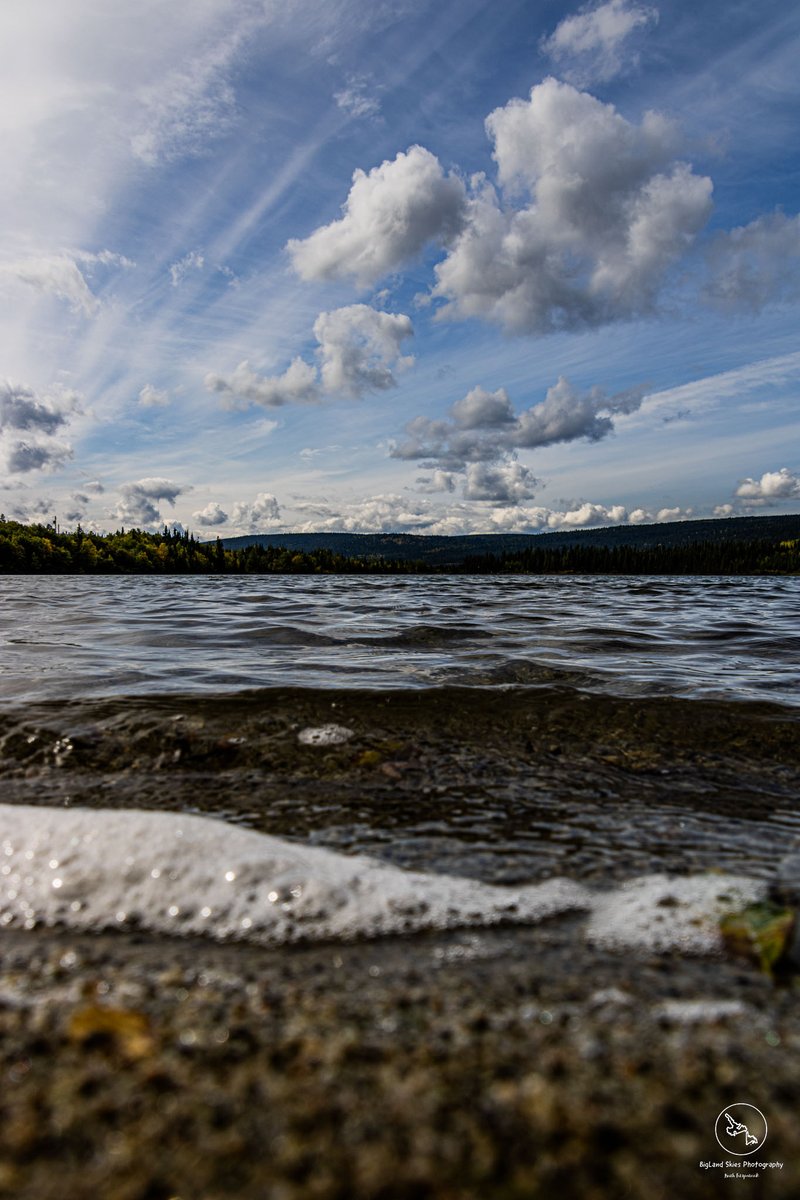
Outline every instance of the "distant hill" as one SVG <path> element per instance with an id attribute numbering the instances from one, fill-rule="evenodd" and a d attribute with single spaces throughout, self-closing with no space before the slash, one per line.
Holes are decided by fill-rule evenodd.
<path id="1" fill-rule="evenodd" d="M 434 566 L 457 565 L 469 557 L 517 552 L 528 548 L 547 549 L 581 545 L 612 548 L 626 546 L 642 548 L 683 546 L 696 542 L 724 542 L 800 538 L 800 514 L 776 516 L 752 516 L 696 520 L 634 526 L 630 525 L 532 534 L 490 534 L 455 536 L 434 536 L 394 533 L 369 534 L 327 533 L 264 534 L 221 539 L 226 549 L 240 549 L 254 545 L 306 552 L 322 549 L 348 557 L 381 558 L 390 561 L 412 561 Z"/>

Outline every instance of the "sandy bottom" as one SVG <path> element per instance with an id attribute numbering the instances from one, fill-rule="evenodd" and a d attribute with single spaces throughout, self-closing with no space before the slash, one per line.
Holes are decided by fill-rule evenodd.
<path id="1" fill-rule="evenodd" d="M 19 1200 L 359 1200 L 593 1198 L 793 1197 L 800 1194 L 800 1153 L 798 1143 L 800 1021 L 797 985 L 777 986 L 745 962 L 656 956 L 635 959 L 585 947 L 572 918 L 560 918 L 535 929 L 513 928 L 278 950 L 120 935 L 70 936 L 49 932 L 3 932 L 0 978 L 0 1194 Z M 770 1135 L 755 1159 L 785 1164 L 754 1179 L 732 1180 L 699 1164 L 725 1158 L 714 1138 L 715 1119 L 725 1105 L 744 1101 L 757 1105 L 767 1117 Z"/>

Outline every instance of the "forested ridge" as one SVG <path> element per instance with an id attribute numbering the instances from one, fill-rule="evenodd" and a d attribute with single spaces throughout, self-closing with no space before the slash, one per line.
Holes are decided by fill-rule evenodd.
<path id="1" fill-rule="evenodd" d="M 683 544 L 611 546 L 588 544 L 530 546 L 522 550 L 466 556 L 461 562 L 441 566 L 405 559 L 399 561 L 380 556 L 347 556 L 325 548 L 301 551 L 284 546 L 252 545 L 229 550 L 221 541 L 201 542 L 189 532 L 178 532 L 165 527 L 159 534 L 132 529 L 103 534 L 77 530 L 68 533 L 46 524 L 27 525 L 0 518 L 0 573 L 5 574 L 471 574 L 673 574 L 701 575 L 800 574 L 800 538 L 767 538 L 697 541 Z"/>

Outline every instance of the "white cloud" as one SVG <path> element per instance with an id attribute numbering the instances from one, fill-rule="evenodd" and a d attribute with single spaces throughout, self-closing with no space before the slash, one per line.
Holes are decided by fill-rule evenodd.
<path id="1" fill-rule="evenodd" d="M 168 391 L 157 389 L 150 384 L 146 384 L 139 392 L 138 399 L 139 405 L 146 408 L 163 407 L 169 406 L 170 398 Z"/>
<path id="2" fill-rule="evenodd" d="M 211 502 L 202 509 L 192 513 L 192 518 L 195 523 L 207 527 L 217 526 L 224 524 L 228 521 L 228 516 L 218 503 Z"/>
<path id="3" fill-rule="evenodd" d="M 610 395 L 597 386 L 582 392 L 572 386 L 565 377 L 559 377 L 557 383 L 549 388 L 543 401 L 518 414 L 514 412 L 504 388 L 492 393 L 476 388 L 452 406 L 447 419 L 437 420 L 419 416 L 406 425 L 407 440 L 392 450 L 392 457 L 408 460 L 425 459 L 446 470 L 461 470 L 468 463 L 495 461 L 520 449 L 531 449 L 582 439 L 597 442 L 614 431 L 614 417 L 635 411 L 642 403 L 645 388 L 634 388 Z"/>
<path id="4" fill-rule="evenodd" d="M 77 402 L 77 398 L 73 392 L 60 396 L 61 404 L 50 397 L 40 398 L 34 390 L 26 385 L 0 379 L 0 431 L 35 431 L 40 433 L 51 434 L 66 424 Z"/>
<path id="5" fill-rule="evenodd" d="M 623 505 L 580 502 L 573 508 L 557 509 L 544 506 L 533 506 L 512 502 L 501 505 L 475 500 L 442 506 L 420 496 L 404 496 L 390 493 L 366 497 L 334 507 L 330 504 L 310 502 L 296 506 L 298 513 L 308 513 L 307 519 L 292 524 L 297 532 L 412 532 L 441 535 L 506 532 L 527 533 L 543 530 L 572 529 L 624 524 L 634 519 Z M 691 515 L 691 510 L 663 510 L 657 516 L 640 508 L 640 520 L 650 521 L 676 519 Z"/>
<path id="6" fill-rule="evenodd" d="M 446 258 L 436 266 L 437 282 L 432 295 L 447 302 L 440 315 L 488 318 L 512 332 L 539 333 L 598 325 L 652 311 L 669 267 L 686 252 L 710 213 L 711 179 L 694 175 L 689 165 L 674 160 L 677 138 L 673 126 L 655 113 L 646 114 L 640 127 L 628 122 L 612 107 L 564 83 L 549 78 L 532 89 L 529 101 L 514 99 L 488 116 L 486 129 L 493 141 L 499 180 L 510 192 L 528 193 L 530 204 L 516 209 L 501 206 L 494 189 L 484 180 L 475 180 L 464 227 Z"/>
<path id="7" fill-rule="evenodd" d="M 135 265 L 131 260 L 122 255 L 106 250 L 96 253 L 81 251 L 64 251 L 53 254 L 32 255 L 15 261 L 0 262 L 0 279 L 22 284 L 40 293 L 50 295 L 67 303 L 73 312 L 89 317 L 95 315 L 101 307 L 100 302 L 91 289 L 86 277 L 99 267 L 131 268 Z"/>
<path id="8" fill-rule="evenodd" d="M 205 377 L 205 384 L 208 390 L 221 394 L 227 404 L 234 407 L 241 402 L 272 408 L 292 403 L 310 403 L 319 400 L 319 391 L 316 368 L 297 356 L 284 373 L 278 376 L 262 376 L 253 371 L 246 360 L 240 363 L 229 377 L 209 372 Z"/>
<path id="9" fill-rule="evenodd" d="M 417 476 L 415 491 L 422 494 L 434 494 L 444 492 L 454 492 L 457 478 L 456 473 L 435 469 L 430 476 Z"/>
<path id="10" fill-rule="evenodd" d="M 48 471 L 56 469 L 74 456 L 72 446 L 53 436 L 67 425 L 71 417 L 79 408 L 80 397 L 72 391 L 56 390 L 53 395 L 40 396 L 29 386 L 0 379 L 0 452 L 7 471 L 12 474 L 24 474 L 41 470 Z"/>
<path id="11" fill-rule="evenodd" d="M 446 176 L 437 158 L 421 146 L 413 146 L 368 172 L 356 170 L 341 219 L 319 228 L 305 240 L 291 239 L 287 245 L 295 270 L 305 280 L 354 278 L 360 286 L 368 286 L 414 257 L 432 240 L 447 244 L 461 228 L 465 199 L 463 183 L 453 175 Z"/>
<path id="12" fill-rule="evenodd" d="M 742 310 L 756 312 L 772 302 L 797 299 L 800 294 L 800 215 L 791 218 L 778 211 L 758 218 L 746 226 L 717 234 L 707 252 L 709 279 L 704 291 L 705 298 L 716 306 L 729 311 Z"/>
<path id="13" fill-rule="evenodd" d="M 169 266 L 172 286 L 177 287 L 191 270 L 199 271 L 203 269 L 205 262 L 204 256 L 197 251 L 190 251 L 182 258 Z"/>
<path id="14" fill-rule="evenodd" d="M 613 78 L 626 68 L 636 65 L 638 57 L 627 49 L 632 34 L 658 22 L 658 10 L 626 0 L 608 0 L 598 6 L 586 6 L 560 22 L 551 36 L 542 40 L 541 50 L 561 67 L 563 76 L 572 82 L 584 85 L 593 81 L 604 82 Z"/>
<path id="15" fill-rule="evenodd" d="M 313 326 L 320 369 L 297 356 L 281 376 L 262 376 L 253 371 L 247 361 L 242 362 L 230 376 L 207 373 L 204 381 L 208 390 L 221 394 L 228 405 L 234 407 L 242 402 L 270 407 L 319 401 L 323 393 L 359 398 L 368 392 L 381 391 L 396 386 L 395 372 L 405 370 L 413 364 L 414 358 L 401 353 L 402 342 L 414 333 L 409 316 L 378 311 L 363 303 L 320 313 Z"/>
<path id="16" fill-rule="evenodd" d="M 55 470 L 74 456 L 71 445 L 52 439 L 25 439 L 10 441 L 7 445 L 5 453 L 6 467 L 11 474 L 25 474 L 33 471 L 46 470 Z"/>
<path id="17" fill-rule="evenodd" d="M 334 99 L 338 107 L 354 118 L 376 117 L 380 112 L 381 108 L 380 101 L 375 93 L 375 87 L 368 78 L 362 75 L 350 74 L 347 78 L 345 86 L 334 93 Z"/>
<path id="18" fill-rule="evenodd" d="M 55 516 L 56 501 L 48 497 L 40 497 L 33 501 L 18 503 L 14 504 L 11 510 L 13 516 L 22 521 L 37 522 L 43 517 L 51 518 Z"/>
<path id="19" fill-rule="evenodd" d="M 533 496 L 539 482 L 528 468 L 515 461 L 496 464 L 472 463 L 467 466 L 465 472 L 463 493 L 465 500 L 476 501 L 488 501 L 502 505 L 517 504 Z"/>
<path id="20" fill-rule="evenodd" d="M 661 508 L 655 512 L 642 508 L 638 508 L 630 512 L 628 516 L 628 523 L 633 525 L 659 523 L 688 519 L 695 515 L 693 507 L 683 508 L 679 506 Z M 720 506 L 713 511 L 715 515 L 728 515 L 720 511 Z M 730 511 L 731 505 L 721 507 Z"/>
<path id="21" fill-rule="evenodd" d="M 578 439 L 598 441 L 613 431 L 613 415 L 632 413 L 640 406 L 644 395 L 644 388 L 633 388 L 610 396 L 602 389 L 595 386 L 584 392 L 577 391 L 563 375 L 547 392 L 544 401 L 521 413 L 512 436 L 514 445 L 521 448 L 535 448 Z"/>
<path id="22" fill-rule="evenodd" d="M 552 528 L 581 528 L 624 523 L 627 519 L 627 511 L 624 506 L 619 505 L 607 506 L 600 504 L 585 502 L 575 509 L 564 512 L 553 511 L 548 515 L 547 524 Z"/>
<path id="23" fill-rule="evenodd" d="M 108 515 L 123 525 L 150 528 L 159 527 L 163 522 L 157 503 L 161 499 L 173 506 L 178 497 L 185 493 L 189 489 L 168 479 L 157 477 L 147 477 L 134 482 L 123 484 L 120 488 L 120 501 Z"/>
<path id="24" fill-rule="evenodd" d="M 776 503 L 784 500 L 800 498 L 800 475 L 783 466 L 778 470 L 764 473 L 760 479 L 745 478 L 736 489 L 736 496 L 750 504 L 758 505 Z"/>
<path id="25" fill-rule="evenodd" d="M 249 533 L 263 532 L 265 528 L 273 528 L 280 523 L 281 516 L 280 507 L 275 496 L 270 493 L 260 492 L 252 503 L 239 502 L 234 506 L 230 520 L 234 526 L 245 529 Z"/>
<path id="26" fill-rule="evenodd" d="M 475 387 L 463 398 L 453 404 L 450 411 L 455 425 L 461 429 L 487 429 L 509 425 L 516 419 L 508 396 L 505 389 L 501 388 L 494 392 L 489 392 L 481 387 Z"/>
<path id="27" fill-rule="evenodd" d="M 438 510 L 434 510 L 425 502 L 394 494 L 381 494 L 335 507 L 325 504 L 296 505 L 299 512 L 310 511 L 314 514 L 309 520 L 295 525 L 298 532 L 382 532 L 426 529 L 436 523 Z"/>
<path id="28" fill-rule="evenodd" d="M 315 322 L 314 333 L 319 343 L 320 374 L 323 390 L 358 398 L 367 392 L 385 390 L 396 385 L 394 371 L 407 369 L 413 362 L 413 357 L 404 357 L 401 352 L 402 341 L 413 335 L 413 325 L 408 315 L 380 312 L 362 303 L 321 313 Z"/>
<path id="29" fill-rule="evenodd" d="M 782 387 L 800 379 L 800 352 L 795 352 L 749 363 L 732 370 L 709 375 L 682 385 L 647 395 L 641 406 L 641 413 L 649 420 L 654 413 L 672 414 L 684 411 L 688 408 L 693 412 L 713 409 L 723 400 L 751 394 L 760 389 Z"/>
<path id="30" fill-rule="evenodd" d="M 149 168 L 186 156 L 194 156 L 204 153 L 212 142 L 228 132 L 236 119 L 236 97 L 227 74 L 242 43 L 245 31 L 241 29 L 200 52 L 179 67 L 169 70 L 156 82 L 141 87 L 136 96 L 139 108 L 138 125 L 129 139 L 132 154 Z"/>

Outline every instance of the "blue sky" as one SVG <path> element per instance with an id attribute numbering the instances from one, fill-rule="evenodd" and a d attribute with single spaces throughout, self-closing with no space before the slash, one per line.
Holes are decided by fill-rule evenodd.
<path id="1" fill-rule="evenodd" d="M 515 0 L 323 0 L 5 0 L 0 12 L 6 67 L 0 81 L 4 169 L 0 194 L 0 509 L 23 520 L 50 518 L 100 529 L 177 521 L 204 536 L 301 529 L 446 533 L 513 531 L 800 509 L 798 301 L 800 297 L 799 9 L 784 3 L 649 3 L 626 0 L 583 6 Z"/>

